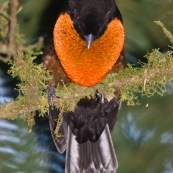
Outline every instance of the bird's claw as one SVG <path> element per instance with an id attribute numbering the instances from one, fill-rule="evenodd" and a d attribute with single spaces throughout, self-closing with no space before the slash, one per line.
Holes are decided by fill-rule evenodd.
<path id="1" fill-rule="evenodd" d="M 103 104 L 105 102 L 105 98 L 103 93 L 99 93 L 98 89 L 96 89 L 96 94 L 95 92 L 97 99 L 98 97 L 98 101 Z"/>
<path id="2" fill-rule="evenodd" d="M 56 88 L 54 87 L 50 87 L 48 90 L 48 100 L 50 107 L 52 107 L 53 109 L 54 105 L 53 99 L 54 97 L 58 98 L 56 95 Z"/>

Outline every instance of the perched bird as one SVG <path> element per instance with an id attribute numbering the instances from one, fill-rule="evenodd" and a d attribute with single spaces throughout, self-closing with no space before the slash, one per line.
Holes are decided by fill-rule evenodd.
<path id="1" fill-rule="evenodd" d="M 47 48 L 44 54 L 44 62 L 47 69 L 51 71 L 52 78 L 49 82 L 49 89 L 48 98 L 51 105 L 48 115 L 53 138 L 58 151 L 62 153 L 66 151 L 66 165 L 65 169 L 66 173 L 112 173 L 117 171 L 118 164 L 112 141 L 111 135 L 116 119 L 118 111 L 120 107 L 120 94 L 118 90 L 115 93 L 115 98 L 109 101 L 101 94 L 96 89 L 96 95 L 92 98 L 84 98 L 79 101 L 74 112 L 65 112 L 63 115 L 63 119 L 62 124 L 59 130 L 62 135 L 57 142 L 54 132 L 57 124 L 58 110 L 52 104 L 52 99 L 55 94 L 55 90 L 57 83 L 63 80 L 65 83 L 72 82 L 78 85 L 90 87 L 100 83 L 105 78 L 108 73 L 116 72 L 125 66 L 125 59 L 123 55 L 124 39 L 124 29 L 120 12 L 114 0 L 68 0 L 64 9 L 59 16 L 56 22 L 53 33 L 53 39 L 54 45 Z"/>

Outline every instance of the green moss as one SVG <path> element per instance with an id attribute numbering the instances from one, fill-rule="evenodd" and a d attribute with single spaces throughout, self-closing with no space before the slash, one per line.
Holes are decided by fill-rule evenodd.
<path id="1" fill-rule="evenodd" d="M 14 119 L 18 118 L 18 114 L 24 114 L 23 119 L 27 121 L 31 129 L 34 124 L 34 119 L 36 109 L 40 112 L 40 116 L 44 116 L 48 109 L 48 104 L 46 88 L 47 90 L 47 81 L 51 78 L 48 72 L 44 68 L 43 64 L 35 64 L 34 61 L 42 52 L 38 52 L 30 45 L 26 46 L 19 31 L 20 30 L 15 29 L 15 37 L 16 39 L 12 46 L 17 48 L 13 52 L 12 57 L 14 58 L 9 61 L 10 67 L 9 72 L 13 77 L 18 78 L 20 82 L 17 86 L 20 94 L 16 100 L 10 103 L 7 103 L 1 106 L 0 107 L 0 118 Z M 108 100 L 110 100 L 115 97 L 114 93 L 117 88 L 121 91 L 121 101 L 126 101 L 128 105 L 134 105 L 139 104 L 139 97 L 147 96 L 150 97 L 155 94 L 164 95 L 166 91 L 165 85 L 169 82 L 173 81 L 173 49 L 170 45 L 170 50 L 165 53 L 160 52 L 159 49 L 154 49 L 149 53 L 146 54 L 145 57 L 148 61 L 147 63 L 143 63 L 139 62 L 141 66 L 140 68 L 135 67 L 132 65 L 128 64 L 128 66 L 124 69 L 115 74 L 109 74 L 98 86 L 99 92 L 103 93 Z M 89 98 L 94 96 L 95 92 L 95 87 L 84 87 L 73 84 L 66 86 L 65 83 L 63 87 L 58 86 L 56 93 L 59 99 L 54 99 L 54 104 L 59 108 L 61 116 L 64 111 L 73 111 L 76 106 L 78 101 L 82 98 L 87 97 Z M 4 44 L 6 44 L 6 37 L 7 33 L 2 33 L 3 27 L 8 24 L 9 24 L 9 20 L 3 17 L 4 24 L 5 25 L 0 25 L 0 37 L 4 37 Z M 163 29 L 166 35 L 172 43 L 172 37 L 171 33 L 167 31 L 163 24 L 159 23 L 159 24 Z M 3 18 L 1 13 L 0 18 Z M 58 120 L 61 122 L 61 118 Z"/>

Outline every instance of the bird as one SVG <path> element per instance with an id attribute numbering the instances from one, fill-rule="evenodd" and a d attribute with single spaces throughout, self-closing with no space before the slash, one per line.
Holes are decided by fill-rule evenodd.
<path id="1" fill-rule="evenodd" d="M 63 119 L 59 131 L 62 135 L 57 142 L 54 131 L 57 125 L 57 119 L 60 111 L 53 105 L 53 97 L 55 96 L 57 84 L 62 81 L 67 84 L 71 82 L 81 86 L 90 87 L 97 86 L 108 74 L 117 72 L 125 67 L 126 63 L 124 52 L 124 37 L 125 37 L 122 17 L 115 1 L 113 0 L 68 0 L 64 8 L 58 17 L 55 24 L 53 32 L 53 45 L 46 48 L 43 55 L 43 59 L 45 66 L 50 72 L 52 78 L 49 82 L 48 96 L 48 100 L 50 104 L 48 115 L 52 136 L 56 147 L 60 154 L 66 152 L 66 160 L 65 173 L 115 173 L 118 167 L 118 163 L 113 144 L 111 134 L 113 130 L 121 104 L 120 100 L 121 94 L 119 90 L 114 91 L 115 97 L 110 101 L 101 93 L 96 89 L 95 96 L 88 98 L 86 97 L 79 100 L 74 111 L 64 112 L 63 115 Z"/>

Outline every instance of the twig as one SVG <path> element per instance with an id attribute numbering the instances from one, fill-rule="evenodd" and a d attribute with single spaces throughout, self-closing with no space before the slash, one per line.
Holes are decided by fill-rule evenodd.
<path id="1" fill-rule="evenodd" d="M 170 39 L 171 43 L 173 43 L 173 36 L 170 31 L 167 30 L 164 25 L 161 21 L 155 21 L 155 23 L 161 27 L 164 32 L 166 36 L 166 37 Z"/>
<path id="2" fill-rule="evenodd" d="M 8 48 L 10 53 L 13 54 L 14 50 L 14 45 L 16 48 L 15 39 L 15 35 L 16 23 L 16 19 L 17 9 L 19 5 L 19 4 L 18 0 L 10 0 L 11 8 L 10 18 L 9 33 L 9 43 Z"/>

